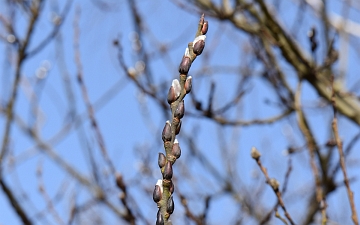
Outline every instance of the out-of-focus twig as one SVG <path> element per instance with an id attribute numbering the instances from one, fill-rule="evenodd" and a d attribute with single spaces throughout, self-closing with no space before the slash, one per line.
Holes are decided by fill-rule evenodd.
<path id="1" fill-rule="evenodd" d="M 264 175 L 266 180 L 266 182 L 273 190 L 276 195 L 278 200 L 278 204 L 280 205 L 284 212 L 286 217 L 290 223 L 290 224 L 295 225 L 294 221 L 293 220 L 287 210 L 283 201 L 281 193 L 279 189 L 280 184 L 279 183 L 276 179 L 272 178 L 271 180 L 267 172 L 267 170 L 262 164 L 260 158 L 261 155 L 259 151 L 254 147 L 253 147 L 251 151 L 251 155 L 252 157 L 257 163 L 260 169 Z M 277 212 L 276 209 L 275 212 Z"/>
<path id="2" fill-rule="evenodd" d="M 315 182 L 316 207 L 311 207 L 315 210 L 309 210 L 309 214 L 306 219 L 306 221 L 311 222 L 315 213 L 319 208 L 321 203 L 325 197 L 323 189 L 321 183 L 321 177 L 319 173 L 319 170 L 317 165 L 315 156 L 317 155 L 320 161 L 322 156 L 320 156 L 319 149 L 314 136 L 311 131 L 308 123 L 303 111 L 301 104 L 301 90 L 302 84 L 300 80 L 298 86 L 295 96 L 295 108 L 297 113 L 298 119 L 298 125 L 306 140 L 307 148 L 309 152 L 310 158 L 310 163 L 314 178 Z M 323 213 L 322 214 L 326 216 L 326 213 L 324 212 L 325 208 L 322 208 Z"/>
<path id="3" fill-rule="evenodd" d="M 1 187 L 8 199 L 13 208 L 14 209 L 24 225 L 31 225 L 33 224 L 25 211 L 21 205 L 16 198 L 11 188 L 9 188 L 3 179 L 2 177 L 0 180 L 0 185 Z"/>
<path id="4" fill-rule="evenodd" d="M 343 173 L 344 178 L 344 182 L 347 192 L 351 210 L 352 216 L 351 215 L 352 220 L 355 225 L 359 225 L 359 223 L 355 205 L 354 198 L 354 194 L 350 187 L 350 185 L 346 169 L 345 158 L 343 150 L 343 146 L 342 141 L 339 134 L 337 116 L 337 112 L 335 94 L 335 90 L 332 88 L 333 93 L 333 96 L 332 101 L 334 114 L 332 124 L 332 126 L 335 138 L 337 145 L 339 156 L 339 158 L 341 169 Z M 334 84 L 334 76 L 331 77 L 332 81 L 332 87 L 335 85 Z"/>
<path id="5" fill-rule="evenodd" d="M 10 140 L 11 125 L 13 121 L 14 115 L 13 111 L 16 100 L 19 84 L 21 76 L 21 72 L 24 60 L 26 59 L 26 52 L 34 31 L 36 23 L 41 12 L 42 5 L 43 1 L 42 0 L 32 1 L 31 14 L 29 22 L 24 40 L 19 44 L 17 52 L 17 59 L 15 75 L 14 81 L 12 87 L 11 95 L 6 108 L 6 115 L 7 119 L 5 125 L 0 153 L 0 164 L 1 164 L 6 153 L 8 149 L 8 145 Z"/>

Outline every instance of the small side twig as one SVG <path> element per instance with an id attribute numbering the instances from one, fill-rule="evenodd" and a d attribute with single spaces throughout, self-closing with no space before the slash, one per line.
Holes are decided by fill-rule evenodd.
<path id="1" fill-rule="evenodd" d="M 87 89 L 84 82 L 82 65 L 81 60 L 79 47 L 80 43 L 79 41 L 80 31 L 78 25 L 80 14 L 80 8 L 78 8 L 76 14 L 74 21 L 74 42 L 75 56 L 75 60 L 77 68 L 77 80 L 79 85 L 81 89 L 83 100 L 86 106 L 88 114 L 89 120 L 91 121 L 91 125 L 94 132 L 100 149 L 103 156 L 111 171 L 113 176 L 115 177 L 116 169 L 109 157 L 103 136 L 101 132 L 97 121 L 95 117 L 94 108 L 89 98 Z"/>
<path id="2" fill-rule="evenodd" d="M 254 146 L 251 150 L 251 154 L 252 158 L 256 161 L 260 169 L 264 175 L 266 180 L 266 183 L 270 185 L 276 195 L 278 200 L 278 204 L 280 205 L 283 210 L 286 217 L 289 221 L 291 225 L 295 225 L 295 224 L 287 210 L 283 201 L 281 193 L 279 189 L 280 184 L 279 183 L 276 179 L 272 178 L 271 180 L 268 174 L 267 170 L 262 164 L 260 160 L 261 153 L 260 155 L 260 153 Z M 279 218 L 278 213 L 275 208 L 275 216 Z"/>
<path id="3" fill-rule="evenodd" d="M 313 219 L 313 217 L 318 210 L 321 204 L 321 202 L 325 201 L 326 195 L 321 184 L 321 176 L 318 167 L 316 163 L 316 155 L 321 163 L 321 156 L 319 152 L 318 144 L 317 144 L 314 136 L 310 128 L 301 106 L 301 92 L 302 82 L 299 82 L 295 96 L 295 109 L 297 113 L 297 117 L 298 125 L 306 140 L 307 149 L 308 149 L 310 157 L 310 163 L 315 182 L 315 191 L 316 205 L 312 211 L 307 217 L 306 221 L 310 223 Z M 321 215 L 326 217 L 326 209 L 324 206 L 321 210 Z M 326 169 L 322 168 L 323 174 Z M 326 219 L 322 218 L 323 222 Z"/>
<path id="4" fill-rule="evenodd" d="M 334 84 L 334 78 L 332 75 L 331 79 L 332 85 L 332 100 L 334 116 L 333 117 L 332 126 L 336 142 L 338 148 L 340 165 L 343 173 L 344 179 L 344 183 L 346 187 L 347 192 L 350 204 L 352 216 L 351 217 L 355 225 L 359 225 L 359 223 L 354 200 L 354 194 L 350 187 L 349 180 L 347 174 L 345 162 L 345 158 L 341 139 L 339 135 L 337 120 L 337 113 L 335 97 Z"/>
<path id="5" fill-rule="evenodd" d="M 34 224 L 32 222 L 23 208 L 15 197 L 14 193 L 12 192 L 11 188 L 9 188 L 3 179 L 2 177 L 0 180 L 0 185 L 5 194 L 13 208 L 14 209 L 24 225 L 30 225 Z"/>

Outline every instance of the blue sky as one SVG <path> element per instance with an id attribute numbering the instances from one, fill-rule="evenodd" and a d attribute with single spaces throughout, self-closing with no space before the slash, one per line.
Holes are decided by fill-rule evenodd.
<path id="1" fill-rule="evenodd" d="M 140 65 L 138 56 L 133 52 L 134 28 L 127 1 L 110 1 L 110 10 L 103 10 L 86 0 L 76 0 L 72 4 L 58 37 L 39 53 L 25 62 L 22 72 L 22 79 L 15 111 L 22 120 L 30 125 L 34 120 L 30 105 L 32 93 L 36 91 L 39 102 L 37 125 L 43 140 L 49 140 L 58 135 L 61 130 L 70 120 L 69 109 L 74 107 L 78 120 L 86 119 L 86 110 L 76 78 L 77 69 L 74 58 L 74 21 L 79 24 L 79 47 L 84 79 L 90 100 L 95 106 L 97 119 L 104 138 L 109 155 L 116 167 L 124 176 L 126 182 L 137 180 L 144 158 L 152 162 L 151 167 L 155 171 L 141 180 L 141 184 L 152 188 L 161 175 L 157 168 L 157 153 L 162 151 L 161 130 L 169 115 L 165 116 L 157 103 L 140 92 L 125 75 L 120 66 L 117 57 L 118 52 L 112 41 L 118 40 L 124 48 L 124 58 L 129 67 Z M 286 119 L 271 125 L 234 128 L 230 127 L 223 128 L 206 119 L 198 119 L 185 115 L 179 140 L 184 153 L 175 166 L 175 175 L 180 174 L 177 184 L 183 193 L 213 193 L 219 189 L 218 180 L 208 175 L 206 169 L 199 163 L 191 164 L 192 179 L 181 182 L 181 175 L 192 156 L 185 145 L 187 135 L 195 136 L 201 151 L 219 172 L 226 173 L 226 163 L 237 162 L 236 171 L 249 192 L 260 187 L 264 180 L 253 178 L 262 175 L 249 155 L 251 147 L 255 146 L 261 151 L 264 165 L 268 167 L 269 173 L 282 183 L 287 166 L 287 158 L 283 151 L 290 145 L 303 146 L 304 142 L 293 115 Z M 276 99 L 276 95 L 260 75 L 260 67 L 246 52 L 246 43 L 246 36 L 240 31 L 235 32 L 229 23 L 218 23 L 209 17 L 210 25 L 204 55 L 195 60 L 191 70 L 196 97 L 206 105 L 211 82 L 216 82 L 214 108 L 220 107 L 234 95 L 239 79 L 238 74 L 220 70 L 225 66 L 253 66 L 253 79 L 245 86 L 249 91 L 239 106 L 228 114 L 234 118 L 248 119 L 265 118 L 279 114 L 281 110 L 273 104 L 266 104 L 265 99 Z M 152 54 L 151 64 L 146 66 L 151 69 L 155 85 L 160 88 L 162 83 L 166 87 L 163 92 L 165 101 L 168 88 L 172 80 L 178 76 L 177 68 L 186 46 L 194 37 L 199 15 L 181 9 L 171 2 L 158 0 L 156 4 L 149 1 L 138 1 L 137 5 L 143 18 L 150 37 L 142 43 Z M 11 135 L 11 156 L 18 163 L 12 166 L 9 160 L 3 166 L 8 183 L 17 190 L 20 198 L 25 197 L 19 194 L 25 192 L 33 204 L 27 202 L 25 206 L 30 215 L 34 216 L 36 212 L 46 209 L 46 204 L 38 189 L 37 167 L 42 166 L 44 184 L 50 196 L 54 196 L 62 185 L 67 185 L 66 199 L 82 188 L 78 183 L 68 180 L 68 175 L 46 156 L 37 149 L 34 142 L 15 123 Z M 89 164 L 86 155 L 87 149 L 95 150 L 100 165 L 103 161 L 88 120 L 70 128 L 69 133 L 53 142 L 54 150 L 70 164 L 84 174 L 89 173 Z M 305 206 L 299 203 L 312 186 L 312 178 L 307 151 L 293 157 L 293 171 L 285 201 L 289 202 L 289 209 L 298 221 L 302 217 L 296 213 Z M 305 111 L 319 143 L 325 143 L 329 136 L 332 112 L 330 108 L 314 109 L 315 105 L 320 102 L 315 92 L 308 84 L 304 84 L 302 98 Z M 3 105 L 8 98 L 14 71 L 14 60 L 10 46 L 0 41 L 0 51 L 9 54 L 0 54 L 0 71 L 1 77 L 0 100 Z M 47 1 L 30 45 L 31 50 L 51 31 L 53 14 L 64 8 L 65 1 Z M 211 224 L 220 224 L 226 215 L 235 216 L 240 209 L 231 201 L 231 195 L 217 199 L 210 207 L 209 216 Z M 349 221 L 350 216 L 345 188 L 339 188 L 336 194 L 330 195 L 328 201 L 329 205 L 341 205 L 337 215 L 344 217 L 332 218 L 338 221 Z M 155 218 L 156 207 L 151 198 L 139 188 L 134 188 L 129 191 L 135 199 L 142 202 L 141 210 L 147 218 Z M 20 224 L 2 193 L 0 197 L 1 225 Z M 358 56 L 355 49 L 349 49 L 347 76 L 348 87 L 356 81 Z M 358 127 L 348 120 L 340 118 L 340 134 L 344 139 L 344 147 L 358 131 Z M 306 35 L 308 28 L 316 24 L 314 17 L 308 16 L 298 31 L 301 46 L 305 49 L 309 48 Z M 286 2 L 281 4 L 283 24 L 289 26 L 295 15 L 292 3 Z M 270 207 L 275 203 L 275 197 L 269 188 L 265 188 L 265 194 L 260 197 L 265 206 Z M 65 200 L 57 203 L 55 207 L 65 219 L 68 215 L 69 201 Z M 68 102 L 66 89 L 63 80 L 64 75 L 69 77 L 75 101 Z M 170 50 L 165 60 L 156 52 L 158 43 L 167 43 Z M 175 207 L 174 220 L 183 223 L 179 216 L 184 210 L 180 205 L 180 200 L 175 196 Z M 290 83 L 295 90 L 297 80 L 296 74 L 284 63 Z M 214 74 L 205 74 L 199 69 L 208 64 L 221 68 Z M 17 19 L 15 31 L 23 37 L 26 19 Z M 356 177 L 359 170 L 356 161 L 349 164 L 349 177 Z M 114 215 L 104 211 L 104 224 L 116 224 Z M 187 112 L 196 113 L 188 95 L 185 100 Z M 360 23 L 359 11 L 350 11 L 350 19 Z M 340 13 L 338 1 L 334 1 L 330 6 L 332 12 Z M 38 224 L 56 224 L 55 219 L 49 216 Z M 78 191 L 78 202 L 84 201 L 88 194 L 84 191 Z M 37 79 L 37 71 L 48 68 L 45 78 Z M 3 115 L 0 119 L 0 136 L 3 135 L 5 121 Z M 0 0 L 0 13 L 6 15 L 5 1 Z M 233 158 L 223 159 L 222 151 L 232 152 Z M 356 150 L 360 144 L 356 144 L 350 158 L 358 160 Z M 356 180 L 352 183 L 353 190 L 360 190 L 360 182 Z M 204 206 L 195 201 L 190 206 L 200 208 Z M 356 194 L 356 201 L 359 213 L 360 196 Z M 342 174 L 338 173 L 337 182 L 341 182 Z M 0 34 L 4 34 L 4 29 L 0 27 Z M 224 141 L 217 139 L 223 135 Z M 320 50 L 318 58 L 323 57 Z M 23 14 L 15 18 L 24 18 Z M 276 225 L 280 222 L 273 220 Z"/>

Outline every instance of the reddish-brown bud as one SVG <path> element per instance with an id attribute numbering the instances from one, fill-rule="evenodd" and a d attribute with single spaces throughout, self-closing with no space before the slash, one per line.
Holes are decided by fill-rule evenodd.
<path id="1" fill-rule="evenodd" d="M 162 139 L 164 142 L 167 141 L 171 141 L 172 136 L 171 133 L 171 125 L 169 121 L 166 121 L 166 123 L 163 129 L 162 134 Z"/>
<path id="2" fill-rule="evenodd" d="M 192 88 L 192 77 L 190 76 L 189 75 L 186 79 L 184 87 L 185 87 L 186 94 L 190 93 L 190 92 Z"/>
<path id="3" fill-rule="evenodd" d="M 193 51 L 196 55 L 201 55 L 201 53 L 202 53 L 205 46 L 205 42 L 206 41 L 200 40 L 198 41 L 194 44 Z"/>
<path id="4" fill-rule="evenodd" d="M 192 63 L 190 58 L 186 56 L 185 55 L 182 59 L 182 60 L 179 66 L 179 72 L 180 74 L 184 74 L 187 75 Z"/>
<path id="5" fill-rule="evenodd" d="M 183 118 L 184 114 L 184 109 L 185 111 L 184 106 L 184 100 L 183 100 L 180 102 L 179 103 L 175 111 L 174 116 L 179 119 Z"/>
<path id="6" fill-rule="evenodd" d="M 173 155 L 178 159 L 181 155 L 181 149 L 180 147 L 177 139 L 176 138 L 172 147 L 172 152 L 171 150 L 172 155 Z"/>
<path id="7" fill-rule="evenodd" d="M 206 35 L 200 35 L 196 37 L 193 42 L 193 50 L 194 54 L 199 55 L 201 54 L 204 48 L 205 44 Z"/>
<path id="8" fill-rule="evenodd" d="M 208 25 L 209 27 L 208 22 L 209 21 L 204 21 L 201 31 L 201 32 L 204 36 L 206 34 L 208 30 Z"/>
<path id="9" fill-rule="evenodd" d="M 168 103 L 170 104 L 176 100 L 175 91 L 173 86 L 172 85 L 169 89 L 167 99 Z"/>
<path id="10" fill-rule="evenodd" d="M 165 166 L 166 161 L 166 157 L 165 156 L 163 153 L 159 153 L 158 158 L 158 164 L 161 169 L 163 166 Z"/>
<path id="11" fill-rule="evenodd" d="M 157 216 L 156 225 L 164 225 L 164 219 L 160 211 L 160 208 L 157 213 Z"/>
<path id="12" fill-rule="evenodd" d="M 178 135 L 179 134 L 181 129 L 182 121 L 180 120 L 177 127 L 176 126 L 175 135 Z"/>
<path id="13" fill-rule="evenodd" d="M 162 194 L 160 186 L 156 185 L 155 186 L 153 193 L 153 199 L 155 203 L 159 202 L 161 200 L 162 196 Z"/>
<path id="14" fill-rule="evenodd" d="M 173 175 L 173 171 L 171 162 L 169 161 L 168 160 L 165 166 L 163 174 L 163 178 L 167 180 L 171 180 Z"/>
<path id="15" fill-rule="evenodd" d="M 166 209 L 169 214 L 172 214 L 174 210 L 174 203 L 173 198 L 171 195 L 167 202 L 167 207 Z"/>

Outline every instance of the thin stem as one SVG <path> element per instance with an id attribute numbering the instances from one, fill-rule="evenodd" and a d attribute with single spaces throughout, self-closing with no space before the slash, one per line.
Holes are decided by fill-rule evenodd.
<path id="1" fill-rule="evenodd" d="M 332 126 L 338 150 L 341 169 L 343 173 L 344 179 L 344 183 L 346 187 L 347 192 L 350 205 L 352 214 L 351 218 L 352 218 L 353 222 L 355 225 L 359 225 L 359 223 L 354 200 L 354 196 L 353 192 L 350 187 L 349 180 L 347 174 L 345 162 L 345 158 L 343 150 L 343 146 L 339 133 L 337 119 L 337 113 L 335 95 L 335 91 L 333 87 L 334 85 L 334 79 L 333 75 L 331 79 L 332 85 L 332 93 L 333 91 L 332 97 L 332 101 L 334 113 L 333 121 L 332 122 Z"/>

